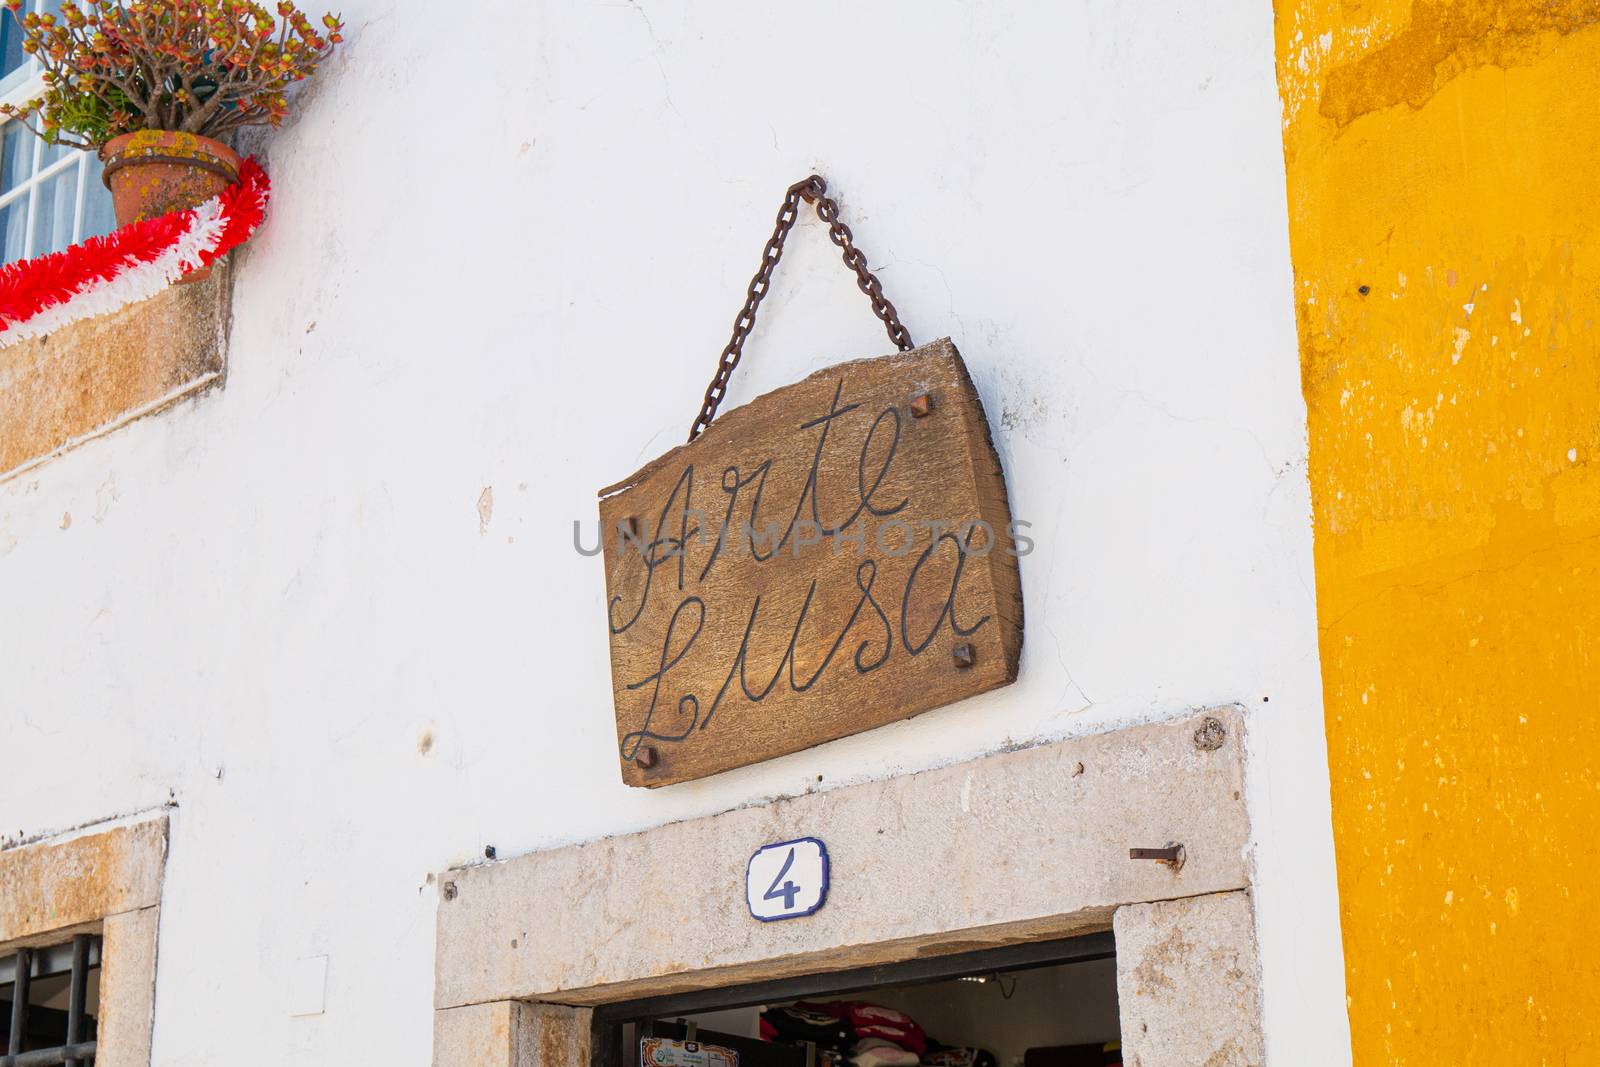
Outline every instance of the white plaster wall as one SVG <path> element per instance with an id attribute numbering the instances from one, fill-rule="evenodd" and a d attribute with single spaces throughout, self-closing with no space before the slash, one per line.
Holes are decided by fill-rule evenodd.
<path id="1" fill-rule="evenodd" d="M 0 488 L 0 832 L 32 834 L 175 800 L 161 943 L 154 1061 L 163 1065 L 235 1064 L 428 1062 L 436 871 L 497 846 L 502 856 L 956 760 L 1018 742 L 1066 736 L 1238 700 L 1253 716 L 1248 799 L 1255 825 L 1269 1056 L 1279 1065 L 1348 1062 L 1314 617 L 1305 433 L 1293 323 L 1270 6 L 1071 0 L 1056 4 L 949 3 L 489 2 L 447 5 L 348 0 L 349 42 L 288 128 L 265 146 L 277 193 L 269 225 L 240 259 L 227 389 L 115 433 Z M 664 791 L 629 791 L 617 779 L 600 563 L 573 553 L 571 521 L 594 521 L 594 492 L 682 438 L 786 185 L 814 168 L 825 174 L 915 338 L 954 337 L 988 405 L 1017 517 L 1032 521 L 1038 550 L 1022 561 L 1028 627 L 1020 680 L 1011 688 L 799 755 Z M 888 344 L 818 223 L 799 225 L 729 403 Z M 288 1016 L 295 960 L 329 956 L 325 1015 Z M 483 489 L 492 486 L 493 516 L 479 529 Z"/>

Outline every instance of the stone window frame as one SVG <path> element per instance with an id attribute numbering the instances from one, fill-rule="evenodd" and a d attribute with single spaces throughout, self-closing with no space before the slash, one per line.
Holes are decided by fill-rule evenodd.
<path id="1" fill-rule="evenodd" d="M 73 833 L 0 849 L 0 953 L 55 944 L 79 934 L 96 934 L 102 939 L 95 1067 L 148 1067 L 151 1055 L 158 928 L 168 840 L 168 819 L 165 811 L 83 828 Z"/>
<path id="2" fill-rule="evenodd" d="M 48 335 L 0 346 L 0 486 L 33 470 L 68 451 L 225 382 L 227 341 L 231 324 L 232 256 L 219 260 L 206 280 L 172 287 L 122 309 L 64 326 Z M 21 203 L 31 232 L 44 184 L 75 168 L 78 175 L 72 234 L 81 242 L 91 182 L 100 182 L 94 154 L 72 149 L 71 154 L 85 158 L 68 163 L 64 157 L 39 168 L 45 148 L 27 133 L 34 142 L 26 189 L 10 203 Z M 0 95 L 0 101 L 19 102 L 35 95 L 44 82 L 37 62 L 32 59 L 12 73 L 21 77 Z M 18 121 L 0 116 L 0 131 Z M 30 10 L 42 0 L 27 0 Z"/>
<path id="3" fill-rule="evenodd" d="M 50 334 L 0 347 L 0 486 L 28 474 L 61 455 L 142 418 L 225 384 L 231 328 L 232 254 L 218 261 L 209 277 L 196 283 L 175 285 L 123 309 L 70 324 Z"/>
<path id="4" fill-rule="evenodd" d="M 232 255 L 216 263 L 208 279 L 172 287 L 124 308 L 61 327 L 50 334 L 0 346 L 0 487 L 65 453 L 139 419 L 225 383 L 227 342 L 231 325 Z M 31 133 L 25 135 L 34 142 L 26 187 L 8 204 L 21 204 L 30 232 L 34 227 L 38 201 L 47 191 L 43 184 L 75 169 L 77 176 L 72 233 L 76 241 L 84 240 L 91 182 L 99 182 L 99 166 L 92 153 L 71 149 L 74 160 L 63 157 L 40 166 L 46 150 Z M 17 103 L 34 95 L 43 84 L 40 67 L 32 58 L 11 73 L 13 85 L 0 90 L 0 100 Z M 0 115 L 0 131 L 18 122 Z M 43 0 L 26 0 L 31 11 Z M 10 13 L 0 15 L 11 25 Z"/>
<path id="5" fill-rule="evenodd" d="M 606 1067 L 595 1006 L 1108 931 L 1114 936 L 1124 1061 L 1131 1067 L 1245 1067 L 1262 1063 L 1261 996 L 1243 785 L 1244 719 L 1232 705 L 1175 720 L 996 754 L 942 768 L 754 806 L 620 836 L 440 873 L 434 1011 L 434 1067 Z M 827 841 L 834 876 L 827 904 L 813 916 L 782 923 L 755 923 L 743 908 L 744 860 L 761 845 L 808 835 Z M 1184 844 L 1177 866 L 1131 859 L 1129 848 Z M 926 897 L 908 905 L 903 886 L 928 885 Z M 941 876 L 913 882 L 932 863 Z"/>

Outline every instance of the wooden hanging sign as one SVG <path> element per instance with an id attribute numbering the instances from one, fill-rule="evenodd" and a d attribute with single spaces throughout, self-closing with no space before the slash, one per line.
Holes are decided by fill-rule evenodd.
<path id="1" fill-rule="evenodd" d="M 726 413 L 690 443 L 676 448 L 600 494 L 617 736 L 624 782 L 651 787 L 686 781 L 803 749 L 904 718 L 1009 684 L 1016 676 L 1023 632 L 1018 560 L 1003 475 L 980 400 L 954 345 L 947 338 L 906 352 L 833 366 Z"/>

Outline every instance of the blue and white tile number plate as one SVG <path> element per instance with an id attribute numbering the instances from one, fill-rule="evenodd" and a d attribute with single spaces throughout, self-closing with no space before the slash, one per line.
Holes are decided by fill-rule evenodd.
<path id="1" fill-rule="evenodd" d="M 796 918 L 814 914 L 825 902 L 829 884 L 829 859 L 824 843 L 814 838 L 800 839 L 764 846 L 751 857 L 747 868 L 746 891 L 749 910 L 754 918 L 766 922 Z"/>

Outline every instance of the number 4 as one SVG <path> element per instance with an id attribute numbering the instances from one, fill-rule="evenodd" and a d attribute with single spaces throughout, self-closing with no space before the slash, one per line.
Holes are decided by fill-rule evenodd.
<path id="1" fill-rule="evenodd" d="M 788 910 L 794 907 L 795 897 L 799 891 L 799 887 L 792 881 L 784 881 L 780 888 L 779 883 L 789 871 L 795 858 L 795 849 L 791 847 L 788 852 L 782 866 L 763 896 L 763 900 L 770 900 L 783 899 L 783 909 Z"/>

